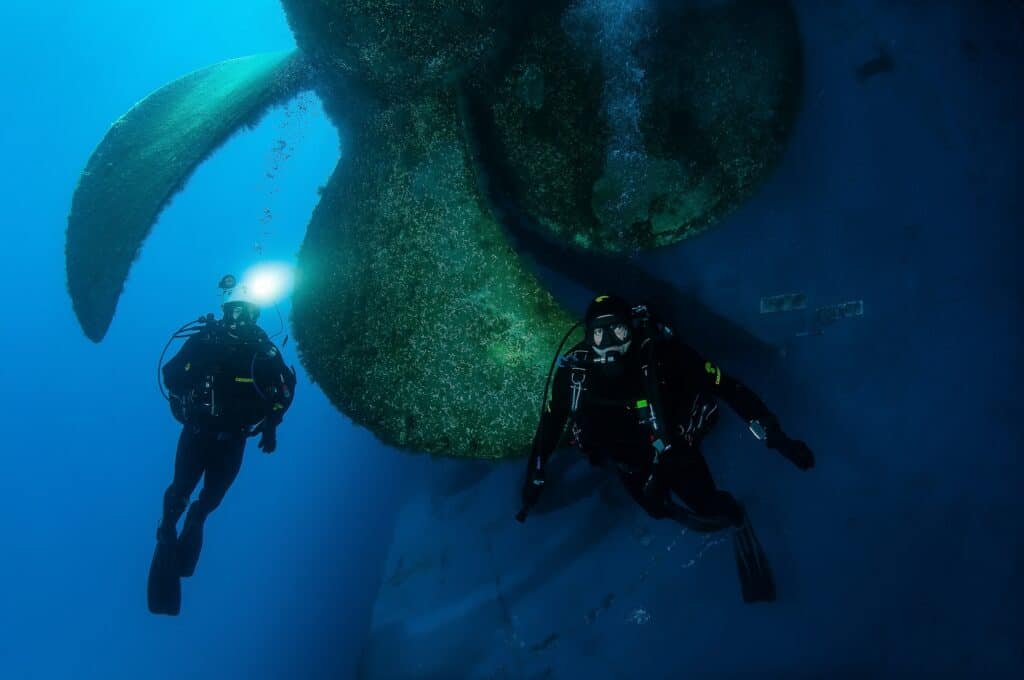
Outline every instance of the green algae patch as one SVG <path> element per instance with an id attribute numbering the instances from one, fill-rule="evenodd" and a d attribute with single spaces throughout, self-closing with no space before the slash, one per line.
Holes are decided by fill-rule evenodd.
<path id="1" fill-rule="evenodd" d="M 106 334 L 131 266 L 161 211 L 185 183 L 195 168 L 239 128 L 254 124 L 269 106 L 291 97 L 304 86 L 304 67 L 296 53 L 269 53 L 226 61 L 185 76 L 148 96 L 115 122 L 89 159 L 73 196 L 68 222 L 66 252 L 68 286 L 75 312 L 86 335 L 97 343 Z"/>
<path id="2" fill-rule="evenodd" d="M 656 246 L 701 232 L 749 198 L 782 156 L 802 98 L 802 46 L 795 13 L 788 0 L 736 0 L 699 11 L 680 3 L 665 3 L 658 19 L 661 26 L 687 28 L 673 32 L 670 41 L 655 36 L 639 44 L 638 51 L 649 68 L 639 124 L 647 152 L 652 156 L 679 159 L 686 164 L 688 181 L 674 230 L 652 228 L 649 238 Z"/>
<path id="3" fill-rule="evenodd" d="M 448 86 L 503 48 L 535 5 L 543 5 L 547 0 L 359 0 L 282 0 L 300 48 L 317 59 L 327 74 L 359 81 L 376 96 L 390 100 L 415 98 L 422 94 L 432 94 Z"/>
<path id="4" fill-rule="evenodd" d="M 595 0 L 580 0 L 564 12 L 536 16 L 528 36 L 503 63 L 504 70 L 473 79 L 469 92 L 489 114 L 475 124 L 490 127 L 488 135 L 500 150 L 490 155 L 502 164 L 497 175 L 505 191 L 532 217 L 535 226 L 551 238 L 591 251 L 628 253 L 668 245 L 701 233 L 748 198 L 780 159 L 803 93 L 801 40 L 794 11 L 788 0 L 737 0 L 696 4 L 661 0 L 637 4 L 633 10 Z"/>
<path id="5" fill-rule="evenodd" d="M 497 458 L 526 454 L 532 441 L 546 372 L 558 342 L 572 321 L 515 256 L 478 191 L 453 96 L 444 93 L 371 112 L 352 126 L 345 157 L 328 184 L 312 220 L 298 260 L 301 277 L 294 296 L 293 320 L 302 363 L 338 409 L 391 445 L 414 451 L 462 457 Z"/>

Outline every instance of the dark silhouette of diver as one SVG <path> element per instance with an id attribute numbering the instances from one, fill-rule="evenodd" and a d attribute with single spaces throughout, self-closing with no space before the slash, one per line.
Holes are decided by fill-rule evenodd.
<path id="1" fill-rule="evenodd" d="M 219 505 L 239 472 L 247 437 L 261 435 L 257 446 L 268 455 L 276 450 L 276 431 L 293 399 L 296 381 L 294 371 L 285 364 L 278 349 L 256 322 L 260 311 L 244 286 L 236 284 L 234 277 L 226 276 L 220 284 L 224 292 L 223 319 L 217 320 L 211 315 L 183 327 L 172 338 L 188 337 L 180 351 L 161 369 L 173 415 L 184 425 L 177 446 L 173 480 L 164 495 L 162 517 L 157 530 L 157 541 L 148 584 L 149 609 L 154 613 L 176 615 L 180 612 L 180 577 L 193 575 L 202 546 L 204 521 Z M 189 507 L 188 501 L 202 477 L 203 485 L 197 498 Z M 188 507 L 180 537 L 176 525 Z"/>
<path id="2" fill-rule="evenodd" d="M 698 531 L 713 531 L 734 527 L 734 546 L 744 601 L 773 601 L 776 595 L 771 570 L 744 509 L 731 494 L 717 488 L 700 449 L 700 442 L 717 420 L 717 399 L 723 399 L 749 426 L 752 433 L 804 471 L 814 466 L 814 456 L 805 443 L 786 437 L 775 416 L 753 392 L 679 340 L 669 326 L 652 318 L 644 306 L 632 307 L 620 298 L 601 294 L 590 303 L 584 319 L 585 338 L 558 360 L 549 402 L 545 401 L 522 493 L 523 509 L 516 518 L 523 522 L 545 486 L 545 464 L 566 435 L 596 466 L 615 467 L 631 496 L 654 518 L 671 518 Z"/>

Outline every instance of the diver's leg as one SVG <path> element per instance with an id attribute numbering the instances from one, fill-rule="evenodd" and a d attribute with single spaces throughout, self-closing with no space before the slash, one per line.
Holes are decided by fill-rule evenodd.
<path id="1" fill-rule="evenodd" d="M 190 509 L 202 513 L 205 518 L 218 507 L 240 471 L 246 440 L 243 435 L 226 434 L 218 436 L 217 440 L 210 445 L 205 466 L 206 472 L 203 485 L 197 500 Z"/>
<path id="2" fill-rule="evenodd" d="M 700 531 L 715 531 L 725 528 L 728 524 L 713 519 L 701 518 L 691 511 L 674 502 L 670 495 L 674 473 L 673 468 L 663 462 L 659 464 L 657 474 L 652 477 L 653 468 L 652 461 L 645 460 L 646 454 L 636 454 L 624 460 L 630 464 L 617 464 L 617 470 L 623 485 L 637 504 L 643 508 L 649 516 L 655 519 L 672 519 L 690 528 Z"/>
<path id="3" fill-rule="evenodd" d="M 663 464 L 668 468 L 664 471 L 668 477 L 668 483 L 673 492 L 700 518 L 726 521 L 733 526 L 741 526 L 744 522 L 745 514 L 742 507 L 731 494 L 717 488 L 707 464 L 699 449 L 693 446 L 676 449 Z"/>
<path id="4" fill-rule="evenodd" d="M 697 447 L 690 447 L 679 451 L 672 464 L 672 490 L 699 515 L 698 520 L 717 518 L 722 521 L 718 528 L 724 528 L 730 523 L 734 528 L 733 535 L 734 553 L 744 602 L 775 601 L 775 584 L 769 563 L 745 511 L 732 495 L 717 488 L 704 458 Z"/>
<path id="5" fill-rule="evenodd" d="M 182 429 L 177 446 L 175 459 L 173 480 L 165 492 L 163 502 L 163 512 L 158 531 L 158 539 L 173 542 L 177 534 L 176 526 L 188 503 L 190 496 L 197 485 L 203 473 L 203 436 L 187 426 Z"/>
<path id="6" fill-rule="evenodd" d="M 644 493 L 644 484 L 647 476 L 638 471 L 619 468 L 618 473 L 623 484 L 630 495 L 647 513 L 651 517 L 655 519 L 663 519 L 669 516 L 666 510 L 664 502 L 659 502 Z"/>
<path id="7" fill-rule="evenodd" d="M 147 585 L 147 597 L 149 610 L 154 614 L 179 615 L 181 603 L 181 591 L 179 575 L 178 546 L 176 526 L 194 489 L 203 473 L 203 458 L 204 436 L 186 426 L 179 437 L 175 460 L 173 481 L 164 494 L 162 517 L 157 530 L 157 542 L 150 568 Z"/>
<path id="8" fill-rule="evenodd" d="M 179 556 L 180 572 L 182 576 L 191 576 L 194 572 L 202 546 L 204 523 L 209 514 L 219 506 L 227 491 L 238 475 L 241 465 L 246 441 L 244 436 L 220 434 L 216 440 L 211 442 L 206 452 L 205 468 L 206 472 L 203 485 L 198 498 L 189 508 L 179 542 Z"/>

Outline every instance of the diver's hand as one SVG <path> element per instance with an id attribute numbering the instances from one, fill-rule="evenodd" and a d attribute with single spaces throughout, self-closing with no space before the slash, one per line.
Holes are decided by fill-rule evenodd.
<path id="1" fill-rule="evenodd" d="M 543 469 L 539 470 L 533 470 L 528 474 L 523 487 L 521 496 L 522 504 L 522 508 L 516 516 L 517 521 L 524 522 L 529 511 L 538 501 L 546 482 Z"/>
<path id="2" fill-rule="evenodd" d="M 778 419 L 773 415 L 769 414 L 763 417 L 751 422 L 751 431 L 764 440 L 767 447 L 777 451 L 800 469 L 806 471 L 813 467 L 815 463 L 815 456 L 804 441 L 792 439 L 785 434 L 780 425 Z M 758 427 L 763 434 L 758 434 Z"/>
<path id="3" fill-rule="evenodd" d="M 530 475 L 524 484 L 522 492 L 522 500 L 524 507 L 530 507 L 536 503 L 540 496 L 546 483 L 545 477 L 543 471 L 539 471 Z"/>
<path id="4" fill-rule="evenodd" d="M 264 428 L 261 432 L 261 436 L 258 442 L 258 448 L 266 454 L 272 454 L 276 449 L 276 428 Z"/>
<path id="5" fill-rule="evenodd" d="M 667 500 L 667 490 L 661 476 L 658 473 L 656 466 L 645 482 L 642 490 L 643 496 L 647 501 L 660 501 Z"/>
<path id="6" fill-rule="evenodd" d="M 777 451 L 800 469 L 804 471 L 811 469 L 815 464 L 815 458 L 813 453 L 804 441 L 791 439 L 783 434 L 773 441 L 769 439 L 769 446 Z"/>

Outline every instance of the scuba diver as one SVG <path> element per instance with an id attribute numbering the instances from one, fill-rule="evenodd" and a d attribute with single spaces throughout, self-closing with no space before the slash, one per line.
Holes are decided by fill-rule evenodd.
<path id="1" fill-rule="evenodd" d="M 788 438 L 777 419 L 753 392 L 679 340 L 669 326 L 654 319 L 644 305 L 634 307 L 616 296 L 600 295 L 591 302 L 584 317 L 585 338 L 563 356 L 557 355 L 550 369 L 556 369 L 549 403 L 545 386 L 544 402 L 522 493 L 523 508 L 516 518 L 522 523 L 544 489 L 546 463 L 565 436 L 595 465 L 616 469 L 631 496 L 654 518 L 670 518 L 696 531 L 715 531 L 734 526 L 733 543 L 744 602 L 774 601 L 776 590 L 769 565 L 744 509 L 731 494 L 717 488 L 699 446 L 718 418 L 717 398 L 724 400 L 748 425 L 753 435 L 805 471 L 814 466 L 814 455 L 804 442 Z M 578 322 L 564 337 L 558 353 L 577 326 Z"/>
<path id="2" fill-rule="evenodd" d="M 174 615 L 180 613 L 180 578 L 193 575 L 202 548 L 204 521 L 218 507 L 239 472 L 247 438 L 259 435 L 258 448 L 268 455 L 276 450 L 276 431 L 293 400 L 296 381 L 295 371 L 286 365 L 279 350 L 257 323 L 260 309 L 247 288 L 229 275 L 221 280 L 223 318 L 216 320 L 212 314 L 185 325 L 170 338 L 163 354 L 176 338 L 188 338 L 178 353 L 160 369 L 173 416 L 184 425 L 177 444 L 173 480 L 164 495 L 162 516 L 157 531 L 157 541 L 148 582 L 149 609 L 152 613 Z M 203 485 L 196 500 L 189 505 L 189 499 L 202 477 Z M 180 537 L 176 525 L 188 506 Z"/>

